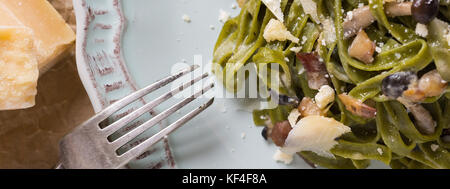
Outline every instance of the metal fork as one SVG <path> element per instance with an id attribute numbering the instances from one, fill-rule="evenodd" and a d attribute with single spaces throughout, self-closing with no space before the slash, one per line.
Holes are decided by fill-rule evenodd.
<path id="1" fill-rule="evenodd" d="M 194 65 L 173 75 L 158 81 L 116 102 L 100 112 L 79 126 L 61 140 L 60 145 L 60 156 L 61 164 L 58 168 L 79 169 L 87 168 L 90 169 L 112 169 L 121 168 L 133 159 L 142 154 L 152 146 L 200 113 L 210 106 L 213 102 L 214 98 L 209 99 L 206 103 L 190 112 L 189 113 L 144 141 L 138 145 L 119 155 L 117 150 L 153 126 L 157 124 L 181 108 L 202 95 L 206 92 L 214 87 L 213 83 L 209 84 L 194 94 L 152 118 L 136 128 L 115 140 L 111 142 L 107 139 L 108 137 L 129 123 L 185 89 L 208 77 L 208 74 L 204 74 L 192 80 L 144 105 L 133 112 L 104 128 L 100 128 L 100 123 L 105 120 L 114 113 L 131 103 L 156 90 L 193 71 L 199 67 Z"/>

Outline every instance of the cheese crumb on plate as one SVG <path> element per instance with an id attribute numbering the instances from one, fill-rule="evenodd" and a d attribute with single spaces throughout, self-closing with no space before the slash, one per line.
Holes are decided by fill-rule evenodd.
<path id="1" fill-rule="evenodd" d="M 293 156 L 294 155 L 285 153 L 278 149 L 274 155 L 273 154 L 273 159 L 278 162 L 281 162 L 285 164 L 290 164 L 293 160 Z"/>
<path id="2" fill-rule="evenodd" d="M 191 18 L 187 15 L 185 13 L 182 17 L 183 21 L 187 23 L 190 23 L 191 22 Z"/>

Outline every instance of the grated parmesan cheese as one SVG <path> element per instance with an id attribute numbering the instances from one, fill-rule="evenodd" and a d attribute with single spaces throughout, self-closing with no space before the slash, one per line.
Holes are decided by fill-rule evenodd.
<path id="1" fill-rule="evenodd" d="M 324 37 L 325 41 L 328 45 L 332 44 L 337 40 L 336 37 L 336 33 L 333 20 L 332 20 L 329 18 L 325 19 L 324 19 L 322 24 L 324 29 Z"/>
<path id="2" fill-rule="evenodd" d="M 377 46 L 375 49 L 375 50 L 377 53 L 381 53 L 382 52 L 382 48 L 381 48 Z"/>
<path id="3" fill-rule="evenodd" d="M 229 20 L 230 16 L 230 14 L 222 9 L 220 9 L 219 14 L 219 21 L 223 23 L 224 23 Z"/>
<path id="4" fill-rule="evenodd" d="M 347 15 L 344 19 L 344 21 L 349 21 L 353 20 L 353 11 L 349 11 L 348 13 L 347 11 Z"/>
<path id="5" fill-rule="evenodd" d="M 383 150 L 381 148 L 377 148 L 377 152 L 381 155 L 383 154 Z"/>
<path id="6" fill-rule="evenodd" d="M 432 143 L 430 147 L 433 152 L 435 152 L 439 147 L 439 145 L 433 144 Z"/>
<path id="7" fill-rule="evenodd" d="M 304 47 L 298 46 L 300 47 L 293 47 L 290 49 L 292 52 L 299 53 L 302 49 Z"/>
<path id="8" fill-rule="evenodd" d="M 327 105 L 334 101 L 335 97 L 335 93 L 334 89 L 327 85 L 323 85 L 319 90 L 319 91 L 315 97 L 315 101 L 317 105 L 320 109 L 322 109 L 326 108 Z"/>
<path id="9" fill-rule="evenodd" d="M 428 30 L 426 25 L 419 23 L 416 26 L 416 31 L 415 29 L 416 34 L 417 34 L 422 37 L 427 37 L 428 35 Z"/>

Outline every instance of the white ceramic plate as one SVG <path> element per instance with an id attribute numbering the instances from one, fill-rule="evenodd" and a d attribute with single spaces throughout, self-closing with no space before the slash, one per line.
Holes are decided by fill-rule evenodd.
<path id="1" fill-rule="evenodd" d="M 210 62 L 214 45 L 223 24 L 218 20 L 220 8 L 234 16 L 238 14 L 239 8 L 231 9 L 236 0 L 96 0 L 74 0 L 77 16 L 78 25 L 77 60 L 81 77 L 95 109 L 97 111 L 136 89 L 149 84 L 171 73 L 174 64 L 185 61 L 189 64 L 194 64 L 194 55 L 202 55 L 203 64 Z M 182 168 L 310 168 L 300 158 L 296 157 L 291 165 L 285 165 L 274 161 L 272 157 L 276 149 L 274 145 L 265 141 L 261 135 L 261 129 L 253 126 L 252 117 L 249 106 L 254 102 L 243 99 L 224 99 L 218 98 L 209 109 L 170 136 L 168 142 L 159 144 L 156 148 L 128 166 L 132 168 L 169 168 L 173 167 Z M 191 18 L 192 23 L 186 23 L 181 17 L 186 14 Z M 180 115 L 174 115 L 166 124 L 172 122 Z M 157 111 L 168 107 L 171 103 L 161 106 Z M 160 92 L 147 98 L 147 100 L 162 93 Z M 382 164 L 376 163 L 376 167 Z"/>

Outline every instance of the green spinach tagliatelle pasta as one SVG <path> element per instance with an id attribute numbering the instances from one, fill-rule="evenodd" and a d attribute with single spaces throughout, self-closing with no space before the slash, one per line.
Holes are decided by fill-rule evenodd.
<path id="1" fill-rule="evenodd" d="M 322 23 L 318 23 L 303 9 L 302 0 L 281 0 L 281 9 L 284 14 L 284 24 L 289 32 L 301 41 L 301 53 L 315 53 L 324 64 L 329 75 L 330 86 L 339 94 L 346 94 L 355 99 L 370 104 L 376 108 L 376 118 L 366 118 L 355 114 L 348 110 L 340 98 L 336 97 L 326 116 L 331 117 L 350 127 L 352 132 L 343 135 L 337 139 L 338 143 L 330 151 L 336 158 L 323 157 L 309 151 L 299 152 L 302 157 L 315 164 L 330 168 L 367 168 L 370 164 L 370 160 L 378 160 L 394 168 L 450 168 L 450 144 L 442 139 L 443 134 L 450 129 L 450 92 L 448 88 L 439 96 L 427 97 L 420 103 L 429 113 L 436 123 L 434 134 L 425 134 L 417 128 L 417 124 L 406 105 L 383 94 L 382 83 L 386 77 L 399 72 L 410 72 L 423 74 L 431 70 L 437 70 L 444 80 L 450 81 L 450 48 L 444 32 L 449 29 L 450 1 L 440 0 L 438 16 L 427 25 L 428 34 L 425 38 L 416 34 L 416 21 L 410 16 L 391 17 L 386 13 L 384 0 L 314 0 L 317 12 Z M 238 71 L 249 63 L 260 65 L 278 64 L 283 79 L 272 81 L 260 75 L 264 85 L 270 88 L 276 82 L 282 81 L 281 87 L 277 92 L 283 95 L 294 96 L 301 100 L 304 96 L 313 98 L 319 91 L 309 88 L 307 74 L 292 49 L 299 45 L 287 40 L 267 42 L 264 37 L 264 30 L 271 19 L 276 19 L 273 13 L 259 0 L 248 0 L 237 17 L 232 18 L 225 23 L 214 48 L 213 61 L 222 71 L 215 70 L 218 78 L 229 91 L 235 92 L 240 89 L 242 80 L 237 78 Z M 365 30 L 370 39 L 384 45 L 374 55 L 373 63 L 368 64 L 360 61 L 349 54 L 349 49 L 353 38 L 344 36 L 344 13 L 356 9 L 362 5 L 369 6 L 371 15 L 376 19 Z M 273 124 L 287 120 L 290 112 L 296 107 L 292 105 L 281 105 L 274 109 L 255 110 L 252 117 L 257 126 L 266 126 L 268 120 Z M 327 43 L 321 42 L 326 36 L 324 21 L 331 22 L 335 40 Z"/>

